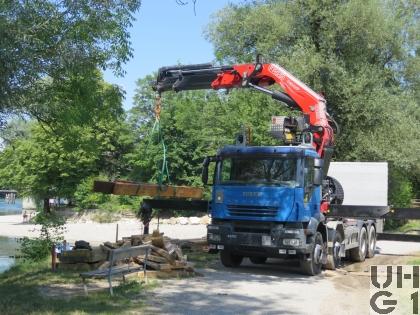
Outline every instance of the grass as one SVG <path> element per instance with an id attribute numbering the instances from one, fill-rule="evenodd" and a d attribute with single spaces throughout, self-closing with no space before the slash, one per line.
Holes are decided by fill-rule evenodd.
<path id="1" fill-rule="evenodd" d="M 420 259 L 412 259 L 414 260 L 410 260 L 408 263 L 408 264 L 413 265 L 420 265 Z"/>
<path id="2" fill-rule="evenodd" d="M 184 250 L 184 254 L 187 255 L 188 261 L 194 263 L 195 268 L 207 268 L 211 267 L 218 261 L 219 257 L 219 255 L 215 254 L 210 254 L 206 252 L 202 251 L 196 251 Z"/>
<path id="3" fill-rule="evenodd" d="M 408 220 L 408 222 L 402 226 L 397 228 L 397 230 L 396 231 L 404 233 L 409 231 L 412 230 L 419 230 L 420 232 L 420 220 Z"/>
<path id="4" fill-rule="evenodd" d="M 54 284 L 58 285 L 75 284 L 82 286 L 82 283 L 78 273 L 66 271 L 58 271 L 52 274 L 47 261 L 39 263 L 28 263 L 30 262 L 19 263 L 11 269 L 0 276 L 0 314 L 4 315 L 13 314 L 134 314 L 141 313 L 144 307 L 145 291 L 157 285 L 157 281 L 150 281 L 148 285 L 142 285 L 135 281 L 129 281 L 125 284 L 115 287 L 114 296 L 110 296 L 108 290 L 102 290 L 99 292 L 90 292 L 88 296 L 81 295 L 79 296 L 72 295 L 67 298 L 54 298 L 43 295 L 40 290 L 43 286 Z"/>

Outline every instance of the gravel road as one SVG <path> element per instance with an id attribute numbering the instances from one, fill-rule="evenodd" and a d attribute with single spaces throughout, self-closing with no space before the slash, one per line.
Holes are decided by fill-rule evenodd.
<path id="1" fill-rule="evenodd" d="M 378 241 L 378 255 L 362 263 L 348 265 L 337 271 L 324 271 L 321 276 L 307 277 L 301 274 L 297 262 L 274 260 L 270 260 L 264 265 L 252 265 L 247 259 L 239 269 L 228 269 L 218 263 L 212 268 L 200 270 L 204 277 L 163 281 L 161 286 L 152 292 L 148 299 L 147 313 L 154 314 L 267 314 L 369 314 L 368 302 L 369 296 L 369 266 L 379 264 L 396 264 L 403 263 L 412 256 L 420 256 L 412 253 L 420 252 L 420 244 L 385 241 Z"/>

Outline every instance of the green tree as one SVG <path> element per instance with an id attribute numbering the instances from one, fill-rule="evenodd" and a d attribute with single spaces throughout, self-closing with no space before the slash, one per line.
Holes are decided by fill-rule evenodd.
<path id="1" fill-rule="evenodd" d="M 69 80 L 60 93 L 56 93 L 54 99 L 47 106 L 48 110 L 55 110 L 55 118 L 47 123 L 28 122 L 24 129 L 26 134 L 9 137 L 4 149 L 0 154 L 0 186 L 16 188 L 23 196 L 31 196 L 44 201 L 44 209 L 49 212 L 48 199 L 52 197 L 66 197 L 71 198 L 78 184 L 87 177 L 104 171 L 109 177 L 116 176 L 122 171 L 122 163 L 118 163 L 124 152 L 130 145 L 130 138 L 128 134 L 128 129 L 124 123 L 125 116 L 122 107 L 122 95 L 117 87 L 104 83 L 97 71 L 88 76 L 78 77 L 75 81 Z"/>
<path id="2" fill-rule="evenodd" d="M 283 115 L 289 113 L 284 107 L 264 95 L 250 91 L 244 90 L 240 91 L 232 91 L 228 94 L 212 91 L 193 91 L 178 93 L 164 93 L 162 100 L 162 110 L 160 119 L 161 133 L 167 148 L 167 158 L 171 182 L 177 184 L 200 185 L 201 164 L 205 156 L 215 154 L 218 149 L 227 144 L 234 144 L 236 134 L 244 127 L 250 127 L 252 131 L 253 144 L 257 145 L 274 143 L 268 132 L 272 115 Z M 129 115 L 129 122 L 136 136 L 136 143 L 134 151 L 127 155 L 127 160 L 132 168 L 131 179 L 143 181 L 158 181 L 163 160 L 163 152 L 161 144 L 157 141 L 156 134 L 151 134 L 155 118 L 154 113 L 155 96 L 150 87 L 151 75 L 138 81 L 135 99 L 135 105 Z"/>
<path id="3" fill-rule="evenodd" d="M 40 94 L 53 98 L 56 94 L 49 94 L 43 89 L 58 85 L 76 73 L 85 73 L 97 68 L 112 68 L 118 75 L 123 73 L 121 65 L 131 57 L 132 52 L 128 30 L 134 18 L 133 15 L 140 7 L 141 0 L 114 0 L 110 1 L 79 0 L 75 1 L 0 1 L 0 8 L 0 80 L 0 114 L 16 110 L 26 112 L 34 97 Z M 46 80 L 50 81 L 48 85 L 42 84 Z"/>
<path id="4" fill-rule="evenodd" d="M 382 0 L 366 1 L 358 0 L 336 1 L 258 1 L 240 5 L 230 5 L 215 16 L 207 31 L 207 38 L 213 43 L 218 60 L 223 63 L 251 62 L 257 52 L 266 56 L 268 60 L 283 65 L 314 89 L 325 93 L 329 110 L 342 128 L 336 144 L 336 158 L 342 160 L 389 161 L 392 169 L 404 174 L 413 180 L 420 177 L 420 164 L 418 160 L 420 153 L 420 132 L 417 125 L 420 120 L 419 93 L 419 45 L 419 8 L 415 1 Z"/>

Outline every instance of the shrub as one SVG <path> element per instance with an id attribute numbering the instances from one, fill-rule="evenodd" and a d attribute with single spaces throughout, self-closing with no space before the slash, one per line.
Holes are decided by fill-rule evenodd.
<path id="1" fill-rule="evenodd" d="M 101 193 L 93 193 L 93 183 L 97 176 L 93 177 L 93 176 L 85 179 L 78 185 L 76 190 L 74 194 L 74 199 L 78 208 L 83 209 L 91 209 L 95 208 L 99 205 L 110 201 L 110 195 L 105 194 Z"/>
<path id="2" fill-rule="evenodd" d="M 40 236 L 36 238 L 31 239 L 26 237 L 22 239 L 21 244 L 20 250 L 24 260 L 35 261 L 40 261 L 45 258 L 50 254 L 51 248 L 53 244 L 63 241 L 63 236 L 65 229 L 64 225 L 65 219 L 55 214 L 47 214 L 41 212 L 34 218 L 34 222 L 41 225 Z"/>
<path id="3" fill-rule="evenodd" d="M 38 262 L 46 258 L 51 252 L 52 242 L 49 240 L 41 238 L 37 238 L 31 239 L 27 237 L 24 237 L 21 242 L 20 251 L 23 259 L 26 260 Z"/>

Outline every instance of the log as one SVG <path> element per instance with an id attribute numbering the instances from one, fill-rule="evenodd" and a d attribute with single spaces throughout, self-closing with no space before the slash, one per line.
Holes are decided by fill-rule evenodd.
<path id="1" fill-rule="evenodd" d="M 172 269 L 186 269 L 188 267 L 186 262 L 180 261 L 174 261 L 176 262 L 172 265 L 171 266 Z"/>
<path id="2" fill-rule="evenodd" d="M 150 279 L 168 279 L 173 278 L 190 277 L 196 274 L 197 273 L 189 271 L 181 270 L 173 270 L 169 271 L 148 271 L 146 276 Z M 139 280 L 144 280 L 144 274 L 143 272 L 139 272 L 138 274 L 137 272 L 137 277 L 141 279 Z"/>
<path id="3" fill-rule="evenodd" d="M 152 245 L 151 247 L 152 249 L 152 254 L 153 252 L 160 256 L 164 257 L 170 264 L 172 264 L 176 261 L 175 260 L 166 250 L 156 247 Z"/>
<path id="4" fill-rule="evenodd" d="M 168 262 L 165 258 L 161 256 L 158 256 L 150 254 L 148 256 L 148 260 L 149 260 L 153 262 L 160 263 L 168 263 Z M 140 255 L 142 256 L 138 256 L 139 259 L 145 259 L 145 255 Z"/>
<path id="5" fill-rule="evenodd" d="M 109 194 L 120 195 L 140 196 L 161 197 L 186 198 L 199 199 L 203 198 L 203 189 L 201 188 L 184 186 L 173 186 L 144 183 L 138 183 L 126 181 L 104 182 L 106 181 L 94 181 L 94 192 L 100 192 Z"/>
<path id="6" fill-rule="evenodd" d="M 91 263 L 96 262 L 103 261 L 107 259 L 107 252 L 98 247 L 94 247 L 92 250 L 86 249 L 79 249 L 68 251 L 61 252 L 58 257 L 61 263 Z"/>
<path id="7" fill-rule="evenodd" d="M 155 270 L 171 270 L 171 265 L 166 263 L 158 263 L 148 260 L 147 259 L 146 266 L 148 266 Z M 136 262 L 139 263 L 143 264 L 144 263 L 144 259 L 139 258 L 135 258 Z"/>

